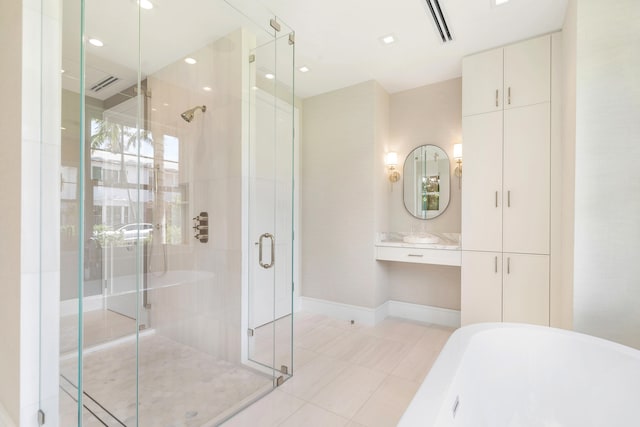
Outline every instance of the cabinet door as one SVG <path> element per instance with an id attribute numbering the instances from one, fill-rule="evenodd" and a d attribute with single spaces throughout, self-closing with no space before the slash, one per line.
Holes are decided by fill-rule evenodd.
<path id="1" fill-rule="evenodd" d="M 502 318 L 502 254 L 489 252 L 473 252 L 463 251 L 461 273 L 461 322 L 462 326 L 474 323 L 485 322 L 500 322 Z"/>
<path id="2" fill-rule="evenodd" d="M 476 114 L 502 110 L 503 106 L 503 49 L 501 48 L 473 55 L 463 58 L 463 78 L 462 82 L 463 104 L 462 108 L 463 116 L 467 116 Z"/>
<path id="3" fill-rule="evenodd" d="M 503 248 L 504 252 L 511 252 L 541 254 L 549 254 L 550 188 L 550 105 L 546 103 L 504 111 L 504 141 Z"/>
<path id="4" fill-rule="evenodd" d="M 503 321 L 535 324 L 549 326 L 549 255 L 535 255 L 504 253 L 503 258 Z"/>
<path id="5" fill-rule="evenodd" d="M 464 161 L 463 166 L 462 217 L 462 250 L 492 251 L 502 252 L 502 156 L 503 112 L 492 112 L 463 118 Z"/>
<path id="6" fill-rule="evenodd" d="M 518 107 L 550 101 L 550 49 L 551 41 L 550 36 L 542 37 L 511 45 L 504 48 L 504 93 L 505 109 Z"/>

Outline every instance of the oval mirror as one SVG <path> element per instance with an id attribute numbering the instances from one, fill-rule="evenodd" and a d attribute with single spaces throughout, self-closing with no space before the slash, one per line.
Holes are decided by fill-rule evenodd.
<path id="1" fill-rule="evenodd" d="M 421 219 L 432 219 L 442 214 L 448 206 L 450 197 L 450 163 L 446 152 L 436 145 L 422 145 L 413 150 L 407 157 L 404 164 L 403 176 L 403 197 L 405 207 L 412 216 Z"/>

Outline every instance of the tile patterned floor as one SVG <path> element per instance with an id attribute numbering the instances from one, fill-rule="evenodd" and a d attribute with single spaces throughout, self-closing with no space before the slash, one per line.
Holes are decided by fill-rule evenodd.
<path id="1" fill-rule="evenodd" d="M 273 392 L 225 423 L 223 427 L 286 426 L 351 426 L 372 427 L 395 426 L 423 380 L 453 329 L 390 318 L 371 328 L 310 313 L 296 313 L 294 323 L 293 378 Z"/>

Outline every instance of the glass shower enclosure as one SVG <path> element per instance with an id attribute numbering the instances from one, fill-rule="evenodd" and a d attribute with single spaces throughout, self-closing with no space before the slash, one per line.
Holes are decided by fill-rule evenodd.
<path id="1" fill-rule="evenodd" d="M 218 425 L 292 376 L 293 226 L 293 171 L 294 123 L 297 119 L 293 85 L 295 37 L 292 29 L 255 1 L 192 0 L 183 2 L 115 0 L 64 0 L 63 5 L 62 53 L 61 262 L 60 425 L 154 426 L 159 425 Z"/>

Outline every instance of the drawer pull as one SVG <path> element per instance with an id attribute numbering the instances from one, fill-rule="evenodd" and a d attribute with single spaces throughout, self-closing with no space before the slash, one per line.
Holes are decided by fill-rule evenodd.
<path id="1" fill-rule="evenodd" d="M 425 255 L 421 254 L 408 254 L 409 257 L 422 257 Z"/>

